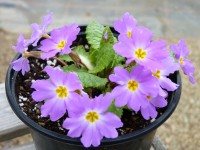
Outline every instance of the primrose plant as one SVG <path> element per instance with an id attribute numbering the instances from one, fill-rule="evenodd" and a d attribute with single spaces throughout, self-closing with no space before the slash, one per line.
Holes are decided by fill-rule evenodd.
<path id="1" fill-rule="evenodd" d="M 30 39 L 26 40 L 21 33 L 18 39 L 17 45 L 12 47 L 18 52 L 21 53 L 21 57 L 11 63 L 15 71 L 20 71 L 24 75 L 30 71 L 30 65 L 29 58 L 31 57 L 46 60 L 55 59 L 60 63 L 56 67 L 46 66 L 43 71 L 48 75 L 49 79 L 42 79 L 34 81 L 31 86 L 34 90 L 32 97 L 35 102 L 43 102 L 41 109 L 41 117 L 50 117 L 50 121 L 56 121 L 67 114 L 62 126 L 68 131 L 68 136 L 74 138 L 80 137 L 81 141 L 85 147 L 98 146 L 103 138 L 114 138 L 118 137 L 117 129 L 123 126 L 121 119 L 124 109 L 128 109 L 136 113 L 141 112 L 142 117 L 147 120 L 156 118 L 158 114 L 157 109 L 167 106 L 168 91 L 174 91 L 180 86 L 170 80 L 169 75 L 182 68 L 184 74 L 188 76 L 191 83 L 195 83 L 194 75 L 194 67 L 191 61 L 186 58 L 189 52 L 184 40 L 181 40 L 177 45 L 173 44 L 167 50 L 167 43 L 163 40 L 154 40 L 154 34 L 147 28 L 139 25 L 135 18 L 128 13 L 125 13 L 122 18 L 114 22 L 114 28 L 120 35 L 114 34 L 108 26 L 105 27 L 95 22 L 90 22 L 86 29 L 86 40 L 85 45 L 77 44 L 77 39 L 80 29 L 77 24 L 67 25 L 60 28 L 55 28 L 48 35 L 46 32 L 48 26 L 52 23 L 53 19 L 52 14 L 45 16 L 41 25 L 34 23 L 32 26 L 33 31 Z M 37 50 L 30 50 L 29 45 L 36 46 Z"/>

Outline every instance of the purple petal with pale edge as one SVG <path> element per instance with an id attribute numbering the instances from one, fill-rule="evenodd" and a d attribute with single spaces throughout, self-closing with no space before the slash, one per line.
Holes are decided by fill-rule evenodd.
<path id="1" fill-rule="evenodd" d="M 161 62 L 163 66 L 160 70 L 161 70 L 161 75 L 163 76 L 167 76 L 172 73 L 173 73 L 178 70 L 179 70 L 180 66 L 177 62 L 176 64 L 174 58 L 170 57 L 165 58 L 167 59 L 162 60 L 162 62 Z"/>
<path id="2" fill-rule="evenodd" d="M 103 112 L 107 111 L 108 108 L 111 104 L 113 99 L 112 98 L 111 94 L 109 93 L 107 93 L 104 97 L 102 94 L 97 97 L 96 96 L 93 100 L 93 108 L 97 110 L 99 113 L 103 113 Z"/>
<path id="3" fill-rule="evenodd" d="M 123 16 L 121 20 L 117 20 L 114 22 L 114 26 L 115 30 L 119 32 L 121 34 L 125 34 L 123 35 L 127 34 L 128 29 L 129 30 L 132 31 L 132 27 L 133 29 L 137 24 L 137 23 L 136 19 L 127 12 L 123 15 Z"/>
<path id="4" fill-rule="evenodd" d="M 159 95 L 163 97 L 165 97 L 169 94 L 167 92 L 160 87 L 159 88 Z"/>
<path id="5" fill-rule="evenodd" d="M 82 133 L 85 129 L 87 126 L 87 125 L 86 121 L 82 120 L 82 118 L 66 118 L 62 126 L 66 129 L 69 130 L 68 134 L 67 134 L 68 136 L 73 138 L 80 137 Z"/>
<path id="6" fill-rule="evenodd" d="M 30 69 L 29 63 L 28 59 L 24 58 L 25 57 L 20 57 L 20 58 L 16 60 L 11 63 L 13 65 L 13 69 L 16 71 L 18 71 L 22 70 L 22 75 L 24 75 L 26 71 L 27 73 Z"/>
<path id="7" fill-rule="evenodd" d="M 100 142 L 103 137 L 99 132 L 99 131 L 95 129 L 95 126 L 91 125 L 92 126 L 88 126 L 84 131 L 82 135 L 81 141 L 85 148 L 86 147 L 90 147 L 91 145 L 96 146 L 100 145 Z"/>
<path id="8" fill-rule="evenodd" d="M 87 94 L 85 94 L 83 95 L 76 98 L 77 99 L 70 100 L 67 107 L 68 107 L 68 111 L 69 117 L 76 117 L 80 115 L 86 111 L 87 109 L 91 109 L 92 105 L 93 102 L 92 102 Z M 71 96 L 68 98 L 71 99 Z M 73 97 L 73 94 L 72 95 Z"/>
<path id="9" fill-rule="evenodd" d="M 63 84 L 67 86 L 69 91 L 73 91 L 78 90 L 76 89 L 82 90 L 83 88 L 82 84 L 78 78 L 77 74 L 75 73 L 70 72 L 66 74 L 63 80 Z M 74 82 L 71 82 L 72 81 Z"/>
<path id="10" fill-rule="evenodd" d="M 166 47 L 167 43 L 163 40 L 157 40 L 159 41 L 155 41 L 151 42 L 151 43 L 147 49 L 148 57 L 151 58 L 157 59 L 162 60 L 160 59 L 166 58 L 170 56 L 170 54 L 168 50 L 166 50 Z"/>
<path id="11" fill-rule="evenodd" d="M 123 123 L 122 123 L 120 118 L 116 115 L 110 112 L 106 112 L 102 117 L 102 119 L 105 125 L 107 125 L 114 128 L 119 128 L 123 126 Z"/>
<path id="12" fill-rule="evenodd" d="M 144 95 L 145 94 L 139 93 L 136 91 L 135 93 L 131 95 L 132 97 L 132 98 L 128 100 L 128 104 L 127 104 L 129 108 L 130 108 L 137 112 L 138 111 L 139 111 L 141 106 L 145 106 L 144 107 L 148 104 L 147 103 L 146 99 Z"/>
<path id="13" fill-rule="evenodd" d="M 49 99 L 45 101 L 45 102 L 41 107 L 41 116 L 44 117 L 48 117 L 52 110 L 57 100 L 55 96 L 53 97 L 52 97 Z"/>
<path id="14" fill-rule="evenodd" d="M 43 90 L 45 91 L 35 91 L 32 93 L 32 97 L 34 101 L 39 102 L 43 101 L 43 100 L 51 98 L 56 96 L 56 93 L 53 91 L 49 91 L 45 90 L 47 91 Z M 48 91 L 48 95 L 47 93 Z"/>
<path id="15" fill-rule="evenodd" d="M 160 84 L 162 88 L 167 89 L 169 91 L 174 91 L 180 86 L 177 84 L 173 83 L 170 79 L 166 77 L 162 77 L 159 81 Z"/>
<path id="16" fill-rule="evenodd" d="M 49 58 L 51 58 L 55 56 L 58 52 L 57 50 L 52 50 L 52 51 L 41 53 L 41 59 L 46 60 L 44 59 L 49 60 Z"/>
<path id="17" fill-rule="evenodd" d="M 54 87 L 53 85 L 50 81 L 46 80 L 36 80 L 33 84 L 32 82 L 31 88 L 34 88 L 35 90 L 42 91 L 47 91 L 45 92 L 51 91 L 56 89 L 55 85 Z"/>
<path id="18" fill-rule="evenodd" d="M 157 112 L 155 108 L 152 104 L 148 103 L 150 104 L 145 107 L 141 107 L 141 113 L 143 117 L 145 120 L 149 120 L 151 116 L 151 118 L 156 118 L 158 113 Z"/>
<path id="19" fill-rule="evenodd" d="M 69 46 L 65 46 L 63 50 L 62 50 L 60 54 L 62 55 L 71 53 L 71 48 Z"/>
<path id="20" fill-rule="evenodd" d="M 67 73 L 65 73 L 58 67 L 54 68 L 50 66 L 46 66 L 44 70 L 45 70 L 48 75 L 49 75 L 50 79 L 55 86 L 60 86 L 64 85 L 63 81 L 65 80 L 66 74 Z"/>
<path id="21" fill-rule="evenodd" d="M 61 99 L 56 99 L 55 103 L 52 103 L 52 105 L 54 105 L 49 115 L 50 115 L 50 119 L 51 121 L 55 121 L 61 118 L 66 112 L 67 106 L 65 105 L 65 101 Z"/>
<path id="22" fill-rule="evenodd" d="M 134 29 L 132 34 L 135 35 L 131 38 L 134 40 L 132 40 L 135 46 L 136 47 L 146 49 L 149 45 L 153 37 L 153 35 L 151 31 L 147 28 L 140 26 L 141 27 L 137 27 Z"/>
<path id="23" fill-rule="evenodd" d="M 121 67 L 115 67 L 114 69 L 114 73 L 116 74 L 111 74 L 109 77 L 110 81 L 114 82 L 121 85 L 125 84 L 130 78 L 130 76 L 127 70 Z"/>
<path id="24" fill-rule="evenodd" d="M 23 34 L 21 32 L 20 34 L 17 41 L 17 45 L 12 47 L 14 49 L 20 53 L 23 53 L 23 51 L 27 50 L 27 44 L 25 39 L 24 38 Z"/>
<path id="25" fill-rule="evenodd" d="M 31 25 L 32 28 L 32 32 L 31 39 L 35 42 L 31 45 L 36 46 L 37 44 L 37 43 L 41 37 L 43 33 L 43 32 L 40 25 L 39 25 L 35 23 Z"/>
<path id="26" fill-rule="evenodd" d="M 115 98 L 115 104 L 117 107 L 121 107 L 125 106 L 128 102 L 130 99 L 131 101 L 132 95 L 131 97 L 132 92 L 131 94 L 126 87 L 126 85 L 124 86 L 120 86 L 116 87 L 113 91 L 113 95 L 117 95 Z"/>
<path id="27" fill-rule="evenodd" d="M 177 45 L 173 44 L 170 45 L 170 49 L 174 52 L 177 59 L 181 58 L 179 57 L 181 56 L 185 57 L 189 54 L 189 50 L 185 44 L 185 40 L 183 38 L 182 41 L 181 39 Z"/>
<path id="28" fill-rule="evenodd" d="M 123 42 L 119 41 L 119 42 L 113 45 L 113 48 L 117 53 L 118 54 L 123 57 L 129 58 L 133 58 L 133 49 L 134 51 L 133 47 L 134 48 L 132 44 L 133 43 L 127 42 Z"/>
<path id="29" fill-rule="evenodd" d="M 41 45 L 40 50 L 44 52 L 48 52 L 54 50 L 60 51 L 57 49 L 57 42 L 56 44 L 53 40 L 52 42 L 52 39 L 46 39 L 41 41 Z"/>
<path id="30" fill-rule="evenodd" d="M 190 82 L 194 84 L 196 82 L 194 77 L 194 73 L 195 69 L 194 66 L 190 60 L 186 59 L 184 59 L 184 65 L 181 65 L 182 71 L 183 69 L 184 74 L 189 76 Z"/>
<path id="31" fill-rule="evenodd" d="M 153 95 L 154 96 L 158 94 L 159 92 L 159 85 L 157 80 L 150 80 L 143 83 L 141 83 L 138 85 L 142 87 L 139 89 L 143 94 L 148 95 Z"/>
<path id="32" fill-rule="evenodd" d="M 166 106 L 167 106 L 167 100 L 165 100 L 165 98 L 161 96 L 157 96 L 157 97 L 151 99 L 150 102 L 152 104 L 156 107 L 162 108 Z"/>
<path id="33" fill-rule="evenodd" d="M 45 30 L 46 30 L 51 23 L 52 23 L 53 19 L 53 13 L 49 13 L 49 14 L 43 17 L 43 21 L 42 25 Z"/>

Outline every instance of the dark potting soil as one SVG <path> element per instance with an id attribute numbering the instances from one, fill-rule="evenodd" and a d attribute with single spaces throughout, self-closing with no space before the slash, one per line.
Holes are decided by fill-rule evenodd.
<path id="1" fill-rule="evenodd" d="M 40 107 L 43 105 L 43 102 L 36 102 L 32 99 L 31 94 L 35 90 L 31 88 L 31 84 L 36 80 L 41 79 L 48 79 L 49 77 L 43 70 L 46 65 L 56 66 L 60 64 L 55 60 L 50 61 L 52 60 L 47 61 L 39 59 L 31 58 L 29 58 L 30 64 L 30 71 L 23 76 L 22 76 L 20 72 L 17 76 L 16 81 L 17 81 L 15 85 L 17 99 L 22 111 L 31 119 L 37 123 L 41 126 L 47 129 L 63 134 L 67 134 L 67 130 L 61 127 L 64 120 L 67 116 L 67 114 L 65 114 L 62 118 L 57 121 L 53 122 L 48 118 L 50 117 L 41 117 Z M 122 121 L 124 125 L 124 126 L 118 129 L 119 135 L 125 134 L 128 133 L 144 128 L 156 119 L 147 120 L 143 119 L 139 111 L 137 114 L 132 111 L 125 109 L 124 109 L 122 117 Z M 162 108 L 164 109 L 158 109 L 158 118 L 164 112 L 166 108 Z"/>

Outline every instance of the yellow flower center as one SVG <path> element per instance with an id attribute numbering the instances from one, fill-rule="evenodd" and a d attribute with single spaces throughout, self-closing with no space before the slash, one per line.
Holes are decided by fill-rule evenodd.
<path id="1" fill-rule="evenodd" d="M 130 39 L 132 36 L 132 32 L 131 31 L 127 31 L 127 35 Z"/>
<path id="2" fill-rule="evenodd" d="M 133 92 L 136 91 L 139 85 L 138 82 L 134 81 L 135 80 L 130 80 L 129 82 L 128 80 L 127 86 L 129 90 Z"/>
<path id="3" fill-rule="evenodd" d="M 89 112 L 88 112 L 85 118 L 87 119 L 85 120 L 87 120 L 92 123 L 93 123 L 98 120 L 99 120 L 99 116 L 97 112 L 93 111 Z"/>
<path id="4" fill-rule="evenodd" d="M 56 89 L 56 94 L 57 94 L 59 98 L 66 98 L 68 95 L 68 91 L 66 87 L 64 86 L 58 86 Z"/>
<path id="5" fill-rule="evenodd" d="M 152 72 L 152 76 L 156 77 L 156 78 L 160 79 L 160 72 L 161 74 L 160 70 L 157 70 L 156 73 Z"/>
<path id="6" fill-rule="evenodd" d="M 184 62 L 182 57 L 180 57 L 179 62 L 181 65 L 184 65 Z"/>
<path id="7" fill-rule="evenodd" d="M 61 50 L 64 48 L 67 43 L 65 40 L 61 40 L 59 44 L 57 46 L 58 49 Z"/>
<path id="8" fill-rule="evenodd" d="M 147 53 L 146 51 L 141 48 L 138 48 L 135 52 L 135 54 L 136 58 L 140 59 L 144 59 L 146 57 Z"/>

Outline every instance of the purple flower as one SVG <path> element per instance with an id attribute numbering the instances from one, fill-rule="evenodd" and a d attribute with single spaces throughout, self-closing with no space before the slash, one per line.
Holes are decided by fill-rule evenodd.
<path id="1" fill-rule="evenodd" d="M 53 14 L 51 13 L 49 14 L 48 15 L 43 17 L 43 21 L 41 25 L 39 25 L 35 23 L 31 25 L 32 27 L 33 33 L 32 31 L 31 40 L 29 41 L 35 42 L 31 45 L 36 46 L 41 37 L 45 34 L 46 34 L 46 30 L 51 23 L 52 23 L 53 19 Z"/>
<path id="2" fill-rule="evenodd" d="M 149 96 L 146 96 L 146 100 L 148 103 L 144 108 L 142 105 L 141 109 L 141 113 L 144 119 L 149 120 L 150 118 L 150 117 L 154 119 L 156 118 L 158 113 L 157 114 L 156 107 L 161 108 L 165 107 L 167 104 L 167 102 L 164 97 L 160 96 L 153 97 Z"/>
<path id="3" fill-rule="evenodd" d="M 30 70 L 29 61 L 24 55 L 24 54 L 27 50 L 28 48 L 28 44 L 30 44 L 26 41 L 28 40 L 25 40 L 23 35 L 21 32 L 19 38 L 18 36 L 18 41 L 16 46 L 13 46 L 13 50 L 14 49 L 18 52 L 22 54 L 22 56 L 18 59 L 10 63 L 13 65 L 13 69 L 16 71 L 20 71 L 21 69 L 22 75 L 23 75 Z"/>
<path id="4" fill-rule="evenodd" d="M 99 97 L 95 97 L 92 101 L 85 93 L 80 99 L 76 99 L 72 101 L 71 101 L 70 105 L 69 114 L 69 118 L 68 118 L 64 121 L 63 126 L 64 128 L 69 130 L 68 135 L 69 136 L 73 138 L 80 137 L 82 134 L 81 141 L 83 143 L 84 147 L 88 147 L 92 146 L 96 147 L 100 145 L 100 141 L 104 138 L 102 137 L 111 138 L 116 138 L 118 135 L 116 128 L 122 127 L 123 123 L 121 121 L 119 117 L 112 113 L 108 112 L 106 112 L 111 103 L 112 99 L 109 98 L 109 96 L 104 96 L 104 98 L 101 94 Z"/>
<path id="5" fill-rule="evenodd" d="M 126 105 L 130 108 L 137 112 L 140 108 L 141 106 L 145 107 L 148 103 L 147 103 L 145 95 L 152 95 L 154 96 L 158 94 L 158 88 L 159 86 L 157 81 L 154 77 L 153 79 L 151 72 L 148 70 L 144 70 L 144 67 L 140 66 L 136 66 L 130 73 L 126 70 L 120 67 L 115 67 L 114 72 L 116 73 L 109 76 L 110 81 L 117 83 L 119 85 L 113 89 L 112 93 L 114 98 L 115 98 L 115 104 L 117 107 L 121 107 Z"/>
<path id="6" fill-rule="evenodd" d="M 37 102 L 45 101 L 44 105 L 41 108 L 41 115 L 46 118 L 49 114 L 52 121 L 55 121 L 62 117 L 65 113 L 68 108 L 68 105 L 71 100 L 79 99 L 78 98 L 80 95 L 75 92 L 77 90 L 82 90 L 83 88 L 81 83 L 78 79 L 78 76 L 74 73 L 67 73 L 63 72 L 60 68 L 57 67 L 55 68 L 48 66 L 43 69 L 46 71 L 50 78 L 50 80 L 37 80 L 33 83 L 31 87 L 37 90 L 33 92 L 32 95 L 33 100 Z"/>
<path id="7" fill-rule="evenodd" d="M 153 36 L 152 32 L 148 29 L 144 27 L 138 27 L 133 30 L 133 32 L 131 32 L 135 35 L 130 39 L 119 37 L 119 42 L 114 45 L 113 47 L 114 49 L 120 56 L 124 57 L 128 58 L 127 59 L 126 63 L 128 64 L 133 61 L 136 61 L 137 63 L 146 67 L 149 69 L 156 68 L 160 66 L 160 61 L 164 58 L 168 57 L 169 55 L 169 51 L 166 50 L 166 42 L 162 40 L 156 41 L 152 41 Z"/>
<path id="8" fill-rule="evenodd" d="M 118 36 L 126 36 L 124 37 L 133 38 L 131 37 L 135 36 L 133 32 L 134 28 L 137 26 L 137 22 L 136 19 L 127 12 L 123 15 L 123 16 L 121 20 L 117 20 L 114 22 L 114 26 L 115 30 L 119 32 L 121 34 Z"/>
<path id="9" fill-rule="evenodd" d="M 196 82 L 194 76 L 194 70 L 195 70 L 194 66 L 191 61 L 186 58 L 186 57 L 189 53 L 189 50 L 185 44 L 185 40 L 183 38 L 182 41 L 181 39 L 177 45 L 173 44 L 170 47 L 170 49 L 174 52 L 175 56 L 175 57 L 178 61 L 184 73 L 184 74 L 188 76 L 190 80 L 190 82 L 194 84 Z"/>
<path id="10" fill-rule="evenodd" d="M 179 64 L 177 63 L 175 63 L 174 59 L 171 57 L 169 57 L 161 61 L 162 67 L 155 69 L 152 70 L 152 75 L 158 79 L 159 83 L 162 88 L 160 88 L 159 93 L 161 96 L 165 96 L 167 93 L 162 89 L 166 89 L 168 91 L 173 91 L 177 89 L 179 85 L 178 85 L 174 83 L 168 78 L 166 77 L 168 76 L 178 70 L 179 70 Z"/>
<path id="11" fill-rule="evenodd" d="M 63 27 L 58 29 L 54 29 L 51 33 L 51 37 L 50 39 L 46 39 L 40 42 L 42 46 L 40 48 L 44 53 L 41 54 L 41 58 L 44 59 L 48 59 L 55 56 L 58 53 L 62 54 L 61 55 L 65 54 L 69 54 L 71 52 L 71 48 L 70 47 L 78 34 L 80 30 L 80 29 L 77 24 L 73 24 L 69 26 L 65 26 Z"/>

